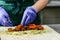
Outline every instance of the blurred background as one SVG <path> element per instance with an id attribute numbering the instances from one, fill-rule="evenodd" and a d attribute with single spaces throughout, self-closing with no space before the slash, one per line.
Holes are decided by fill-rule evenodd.
<path id="1" fill-rule="evenodd" d="M 41 24 L 60 24 L 60 0 L 49 0 L 49 4 L 47 5 L 45 9 L 44 9 L 40 12 L 41 16 L 40 14 L 41 18 Z"/>

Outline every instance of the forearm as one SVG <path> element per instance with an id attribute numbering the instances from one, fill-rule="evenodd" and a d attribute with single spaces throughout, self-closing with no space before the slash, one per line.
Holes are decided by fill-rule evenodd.
<path id="1" fill-rule="evenodd" d="M 36 10 L 37 13 L 41 10 L 48 4 L 48 0 L 38 0 L 33 6 L 32 4 L 32 8 Z"/>

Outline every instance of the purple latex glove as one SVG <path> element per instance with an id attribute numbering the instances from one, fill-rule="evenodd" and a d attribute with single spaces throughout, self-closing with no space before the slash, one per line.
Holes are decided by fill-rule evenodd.
<path id="1" fill-rule="evenodd" d="M 5 26 L 12 26 L 12 24 L 10 20 L 9 16 L 5 10 L 1 7 L 0 8 L 0 25 Z"/>
<path id="2" fill-rule="evenodd" d="M 35 20 L 36 16 L 36 11 L 31 7 L 27 7 L 25 11 L 24 12 L 23 17 L 21 22 L 21 26 L 22 24 L 24 26 L 29 24 Z"/>

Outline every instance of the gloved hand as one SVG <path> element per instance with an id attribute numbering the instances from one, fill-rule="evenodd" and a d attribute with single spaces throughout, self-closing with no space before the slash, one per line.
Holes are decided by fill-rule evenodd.
<path id="1" fill-rule="evenodd" d="M 5 26 L 12 26 L 12 24 L 10 20 L 9 16 L 5 10 L 1 7 L 0 8 L 0 25 Z"/>
<path id="2" fill-rule="evenodd" d="M 35 20 L 36 16 L 36 11 L 31 7 L 27 7 L 25 11 L 24 12 L 23 17 L 21 22 L 21 26 L 22 24 L 24 26 L 29 24 Z"/>

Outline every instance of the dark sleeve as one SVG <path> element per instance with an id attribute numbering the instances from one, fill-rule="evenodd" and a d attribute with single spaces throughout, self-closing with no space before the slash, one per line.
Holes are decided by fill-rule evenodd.
<path id="1" fill-rule="evenodd" d="M 18 0 L 19 3 L 23 3 L 23 0 Z"/>

